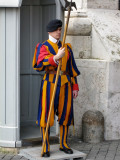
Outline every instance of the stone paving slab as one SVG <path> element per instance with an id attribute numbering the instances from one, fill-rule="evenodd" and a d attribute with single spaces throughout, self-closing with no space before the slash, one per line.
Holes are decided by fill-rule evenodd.
<path id="1" fill-rule="evenodd" d="M 94 144 L 85 143 L 81 141 L 78 139 L 73 138 L 68 140 L 70 147 L 81 152 L 86 153 L 87 156 L 85 160 L 120 160 L 120 140 L 109 141 L 105 141 L 100 143 Z M 14 153 L 12 158 L 11 154 L 4 153 L 0 153 L 0 160 L 30 160 L 29 158 L 26 158 L 22 155 L 14 155 Z M 74 159 L 77 160 L 81 160 L 78 158 Z M 50 146 L 51 148 L 51 145 Z"/>
<path id="2" fill-rule="evenodd" d="M 48 158 L 46 159 L 48 160 L 71 160 L 77 158 L 81 158 L 85 159 L 86 158 L 86 154 L 79 151 L 73 149 L 73 154 L 65 154 L 64 152 L 60 151 L 59 150 L 59 145 L 51 145 L 50 148 L 50 157 Z M 21 155 L 29 159 L 30 160 L 47 160 L 45 159 L 47 158 L 41 157 L 41 153 L 42 147 L 31 147 L 33 148 L 22 149 L 20 150 L 20 154 L 18 155 Z"/>
<path id="3" fill-rule="evenodd" d="M 86 160 L 120 160 L 120 140 L 106 141 L 100 143 L 94 144 L 85 143 L 81 141 L 76 140 L 78 139 L 72 139 L 74 140 L 69 140 L 70 146 L 75 149 L 83 152 L 87 154 Z"/>

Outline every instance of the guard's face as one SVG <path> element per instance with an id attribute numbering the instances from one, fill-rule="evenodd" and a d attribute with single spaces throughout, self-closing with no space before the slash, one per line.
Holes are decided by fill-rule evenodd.
<path id="1" fill-rule="evenodd" d="M 61 35 L 62 27 L 59 27 L 56 31 L 50 32 L 48 32 L 52 37 L 58 40 L 60 39 Z"/>

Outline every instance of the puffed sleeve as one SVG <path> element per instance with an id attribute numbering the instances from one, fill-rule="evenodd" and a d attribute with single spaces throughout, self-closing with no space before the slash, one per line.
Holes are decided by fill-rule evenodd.
<path id="1" fill-rule="evenodd" d="M 55 57 L 51 54 L 50 53 L 47 49 L 45 45 L 44 47 L 44 45 L 39 43 L 38 45 L 37 43 L 35 50 L 33 60 L 33 69 L 37 70 L 38 71 L 44 71 L 46 67 L 52 66 L 57 67 L 58 65 L 59 64 L 55 63 L 54 58 Z"/>
<path id="2" fill-rule="evenodd" d="M 69 56 L 70 54 L 69 59 L 69 70 L 71 78 L 72 86 L 73 90 L 78 90 L 79 92 L 79 87 L 77 81 L 77 76 L 80 75 L 80 72 L 77 67 L 76 64 L 72 50 L 71 44 L 67 44 L 68 46 Z"/>

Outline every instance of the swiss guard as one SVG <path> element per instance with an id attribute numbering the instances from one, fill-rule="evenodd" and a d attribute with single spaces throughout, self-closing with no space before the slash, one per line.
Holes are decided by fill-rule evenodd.
<path id="1" fill-rule="evenodd" d="M 60 151 L 62 151 L 68 154 L 72 154 L 73 153 L 72 149 L 68 146 L 67 141 L 68 130 L 70 125 L 73 124 L 73 98 L 77 98 L 79 89 L 77 81 L 77 77 L 80 73 L 76 65 L 73 54 L 71 44 L 66 43 L 62 49 L 62 43 L 60 40 L 62 28 L 62 21 L 57 19 L 53 19 L 55 20 L 50 21 L 47 26 L 46 29 L 49 35 L 49 39 L 42 43 L 38 43 L 35 49 L 35 51 L 33 61 L 33 68 L 37 71 L 45 71 L 45 73 L 41 84 L 40 93 L 38 112 L 37 123 L 40 126 L 42 134 L 42 139 L 44 139 L 46 126 L 47 123 L 51 100 L 56 77 L 57 69 L 59 62 L 60 58 L 62 62 L 61 69 L 59 77 L 54 101 L 54 105 L 51 116 L 50 121 L 50 126 L 54 126 L 54 121 L 55 113 L 58 117 L 58 119 L 60 130 Z M 50 128 L 49 128 L 44 149 L 44 153 L 43 156 L 45 157 L 49 157 L 50 155 L 50 147 L 49 140 L 50 132 Z"/>

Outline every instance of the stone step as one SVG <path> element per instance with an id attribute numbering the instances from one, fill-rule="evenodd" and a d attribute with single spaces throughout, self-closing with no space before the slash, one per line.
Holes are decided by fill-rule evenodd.
<path id="1" fill-rule="evenodd" d="M 73 149 L 73 154 L 65 154 L 64 152 L 60 151 L 59 150 L 59 146 L 58 144 L 56 145 L 51 145 L 50 148 L 50 157 L 48 158 L 41 157 L 41 152 L 42 148 L 41 146 L 39 147 L 34 147 L 23 149 L 21 149 L 19 155 L 23 156 L 28 159 L 31 160 L 47 160 L 45 159 L 50 160 L 73 160 L 77 159 L 78 160 L 78 158 L 82 160 L 82 159 L 84 160 L 86 158 L 86 154 L 79 151 Z"/>
<path id="2" fill-rule="evenodd" d="M 35 138 L 25 139 L 22 140 L 22 147 L 28 147 L 33 146 L 33 147 L 37 146 L 41 146 L 42 144 L 42 137 L 40 136 L 39 138 Z M 59 142 L 59 137 L 57 136 L 52 136 L 51 134 L 49 142 L 51 143 L 49 144 L 58 144 Z"/>

